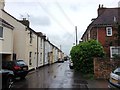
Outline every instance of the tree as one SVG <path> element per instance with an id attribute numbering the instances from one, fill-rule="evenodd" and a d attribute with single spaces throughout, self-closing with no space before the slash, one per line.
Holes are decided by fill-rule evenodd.
<path id="1" fill-rule="evenodd" d="M 104 52 L 103 48 L 99 42 L 95 40 L 91 40 L 89 41 L 80 43 L 79 45 L 75 46 L 73 46 L 70 52 L 71 58 L 73 62 L 75 70 L 77 70 L 78 72 L 78 70 L 82 72 L 83 73 L 93 73 L 93 57 L 103 57 L 105 55 Z"/>

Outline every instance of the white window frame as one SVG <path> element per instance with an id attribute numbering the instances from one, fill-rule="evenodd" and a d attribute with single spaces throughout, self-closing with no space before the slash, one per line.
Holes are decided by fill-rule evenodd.
<path id="1" fill-rule="evenodd" d="M 119 48 L 120 49 L 120 46 L 111 46 L 110 49 L 110 57 L 113 58 L 113 54 L 112 49 L 114 48 L 118 49 Z M 120 54 L 120 52 L 119 54 L 120 50 L 118 53 L 116 53 L 117 55 Z"/>
<path id="2" fill-rule="evenodd" d="M 88 40 L 90 40 L 90 29 L 88 32 Z"/>
<path id="3" fill-rule="evenodd" d="M 106 32 L 107 36 L 112 36 L 112 27 L 106 27 Z M 109 35 L 109 30 L 111 33 Z"/>

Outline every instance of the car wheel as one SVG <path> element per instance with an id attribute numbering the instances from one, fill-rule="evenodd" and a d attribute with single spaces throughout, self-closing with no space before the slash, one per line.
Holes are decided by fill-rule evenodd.
<path id="1" fill-rule="evenodd" d="M 7 86 L 6 84 L 7 87 L 5 88 L 12 88 L 13 86 L 13 78 L 12 77 L 8 77 L 7 82 Z"/>

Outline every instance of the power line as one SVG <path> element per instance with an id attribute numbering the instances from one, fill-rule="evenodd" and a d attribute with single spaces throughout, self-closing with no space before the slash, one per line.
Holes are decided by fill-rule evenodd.
<path id="1" fill-rule="evenodd" d="M 61 11 L 64 15 L 70 24 L 75 27 L 76 38 L 77 37 L 77 26 L 74 25 L 70 18 L 68 16 L 60 5 L 56 0 L 56 4 Z M 76 41 L 76 45 L 77 45 L 77 41 Z M 72 35 L 74 37 L 74 34 Z M 77 40 L 77 39 L 76 40 Z"/>
<path id="2" fill-rule="evenodd" d="M 69 34 L 73 36 L 72 34 L 68 32 L 64 26 L 52 15 L 41 3 L 41 2 L 38 1 L 38 5 L 51 17 L 56 23 L 57 21 L 57 23 L 62 29 L 67 31 Z"/>
<path id="3" fill-rule="evenodd" d="M 61 11 L 64 15 L 68 21 L 72 26 L 75 26 L 71 20 L 65 12 L 61 7 L 59 3 L 56 1 L 56 4 Z"/>

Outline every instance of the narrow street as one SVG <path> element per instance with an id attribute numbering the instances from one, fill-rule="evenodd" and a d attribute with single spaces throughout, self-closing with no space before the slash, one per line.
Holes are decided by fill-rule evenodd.
<path id="1" fill-rule="evenodd" d="M 87 90 L 87 81 L 86 81 L 83 79 L 82 78 L 80 74 L 81 73 L 75 73 L 74 70 L 70 69 L 69 67 L 69 63 L 70 62 L 66 61 L 63 63 L 56 63 L 48 66 L 42 67 L 41 68 L 34 71 L 32 71 L 27 75 L 26 79 L 22 80 L 17 80 L 15 83 L 14 88 L 86 88 Z"/>

